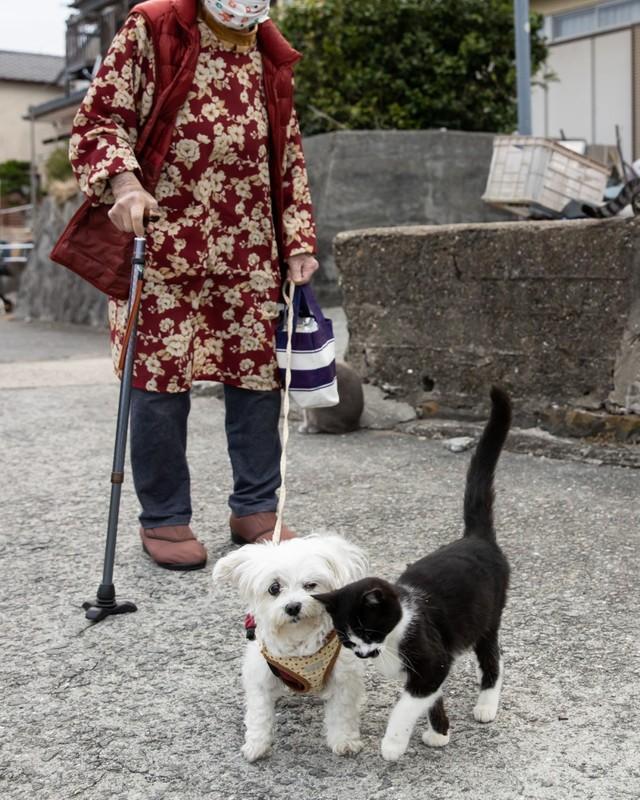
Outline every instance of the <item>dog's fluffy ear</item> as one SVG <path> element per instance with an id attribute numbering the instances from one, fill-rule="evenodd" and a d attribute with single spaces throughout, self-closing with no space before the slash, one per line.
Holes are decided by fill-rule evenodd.
<path id="1" fill-rule="evenodd" d="M 322 538 L 325 545 L 322 554 L 335 578 L 335 589 L 365 577 L 368 569 L 368 558 L 360 547 L 338 535 L 330 535 Z"/>
<path id="2" fill-rule="evenodd" d="M 248 599 L 252 591 L 252 577 L 258 554 L 256 551 L 261 545 L 246 545 L 218 560 L 212 572 L 212 579 L 214 583 L 229 583 L 237 588 L 243 599 Z"/>

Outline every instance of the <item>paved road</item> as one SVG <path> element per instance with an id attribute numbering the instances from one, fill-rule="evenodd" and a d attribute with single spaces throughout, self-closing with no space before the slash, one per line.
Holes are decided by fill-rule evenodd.
<path id="1" fill-rule="evenodd" d="M 90 627 L 78 606 L 93 595 L 100 579 L 117 387 L 112 383 L 77 385 L 71 375 L 65 385 L 0 389 L 2 444 L 2 514 L 0 548 L 0 797 L 10 800 L 241 800 L 424 800 L 513 800 L 620 800 L 640 797 L 640 686 L 638 589 L 640 516 L 637 471 L 504 454 L 497 479 L 498 535 L 513 565 L 513 582 L 503 630 L 506 671 L 502 708 L 495 723 L 481 727 L 471 716 L 475 693 L 471 659 L 460 659 L 446 691 L 452 725 L 452 743 L 442 751 L 428 750 L 416 735 L 404 761 L 390 766 L 378 754 L 379 742 L 397 687 L 367 672 L 369 702 L 363 721 L 365 749 L 357 758 L 337 759 L 322 744 L 321 709 L 312 699 L 292 698 L 279 708 L 276 745 L 270 760 L 247 766 L 239 752 L 242 736 L 242 698 L 239 679 L 242 648 L 241 608 L 235 598 L 210 585 L 210 569 L 185 575 L 159 571 L 141 552 L 136 533 L 136 504 L 129 481 L 125 484 L 115 582 L 120 596 L 138 602 L 139 612 Z M 453 455 L 439 443 L 397 433 L 367 431 L 344 437 L 292 435 L 288 521 L 301 532 L 328 527 L 345 533 L 370 551 L 373 572 L 392 579 L 413 559 L 458 535 L 467 454 Z M 212 562 L 229 549 L 225 524 L 229 473 L 222 430 L 222 404 L 213 397 L 197 397 L 193 404 L 190 444 L 196 529 L 209 547 Z"/>

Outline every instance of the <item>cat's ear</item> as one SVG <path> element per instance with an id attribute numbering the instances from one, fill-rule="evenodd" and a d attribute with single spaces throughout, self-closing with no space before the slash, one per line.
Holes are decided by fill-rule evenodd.
<path id="1" fill-rule="evenodd" d="M 314 599 L 323 604 L 329 613 L 331 613 L 335 610 L 337 603 L 337 592 L 328 592 L 327 593 L 315 594 L 311 595 Z"/>
<path id="2" fill-rule="evenodd" d="M 370 606 L 376 606 L 381 604 L 384 598 L 384 594 L 381 588 L 374 588 L 367 591 L 363 594 L 362 599 L 363 604 Z"/>

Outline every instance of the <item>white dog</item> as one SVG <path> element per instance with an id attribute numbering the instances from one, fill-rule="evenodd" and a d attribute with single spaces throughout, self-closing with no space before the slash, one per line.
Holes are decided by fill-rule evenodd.
<path id="1" fill-rule="evenodd" d="M 250 763 L 266 755 L 272 744 L 276 699 L 292 691 L 315 693 L 325 701 L 325 721 L 327 742 L 332 751 L 338 755 L 355 754 L 363 748 L 360 736 L 360 708 L 364 700 L 362 666 L 353 653 L 341 646 L 324 606 L 312 598 L 310 594 L 335 590 L 366 575 L 367 559 L 362 549 L 335 534 L 313 535 L 288 540 L 276 545 L 270 542 L 245 546 L 218 560 L 213 572 L 213 582 L 229 581 L 238 588 L 241 598 L 251 610 L 256 624 L 256 640 L 247 644 L 243 668 L 243 683 L 246 699 L 244 756 Z"/>

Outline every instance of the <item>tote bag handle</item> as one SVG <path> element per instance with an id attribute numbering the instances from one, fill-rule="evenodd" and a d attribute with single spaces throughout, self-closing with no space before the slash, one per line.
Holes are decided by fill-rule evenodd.
<path id="1" fill-rule="evenodd" d="M 295 332 L 300 315 L 305 316 L 311 316 L 315 318 L 319 328 L 325 324 L 326 320 L 313 291 L 309 284 L 295 286 L 293 301 L 293 323 Z"/>

